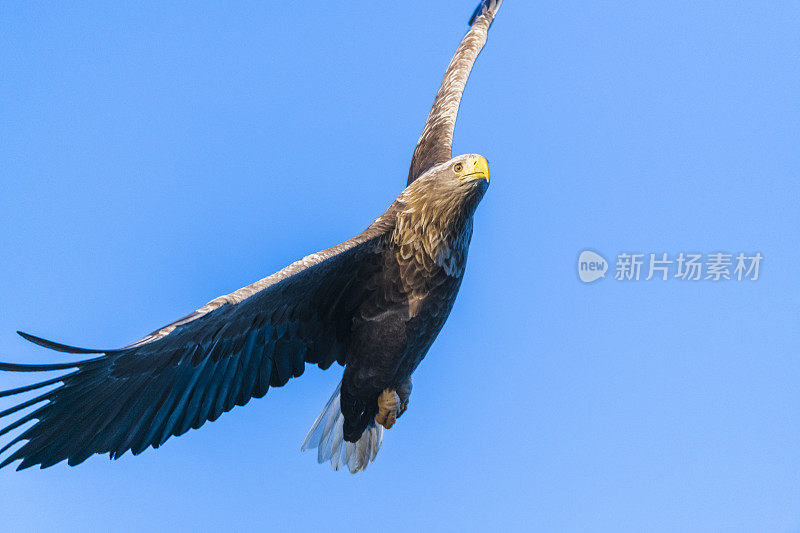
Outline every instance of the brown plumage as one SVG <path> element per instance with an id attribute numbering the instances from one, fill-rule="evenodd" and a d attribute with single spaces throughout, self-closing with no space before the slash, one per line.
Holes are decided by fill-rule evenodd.
<path id="1" fill-rule="evenodd" d="M 1 436 L 33 420 L 37 421 L 3 447 L 0 454 L 23 442 L 0 463 L 0 468 L 20 459 L 19 469 L 37 465 L 45 468 L 63 460 L 74 466 L 96 453 L 107 453 L 114 459 L 129 451 L 135 454 L 215 419 L 235 406 L 265 395 L 270 386 L 280 386 L 302 373 L 309 362 L 325 369 L 337 362 L 345 367 L 342 381 L 311 430 L 302 449 L 318 448 L 318 459 L 357 472 L 371 463 L 380 446 L 383 427 L 389 428 L 406 409 L 411 391 L 410 377 L 440 331 L 452 307 L 464 273 L 474 212 L 488 186 L 488 166 L 484 158 L 475 154 L 451 158 L 450 148 L 459 101 L 472 65 L 486 39 L 486 34 L 500 2 L 484 0 L 478 8 L 471 28 L 450 65 L 413 157 L 408 186 L 386 211 L 361 234 L 341 244 L 309 256 L 260 281 L 212 301 L 191 314 L 121 349 L 99 350 L 70 347 L 25 334 L 25 339 L 61 352 L 102 355 L 87 360 L 55 365 L 27 365 L 0 363 L 0 370 L 27 372 L 70 370 L 66 375 L 0 393 L 3 397 L 59 385 L 0 413 L 0 419 L 34 405 L 39 407 L 0 430 Z"/>

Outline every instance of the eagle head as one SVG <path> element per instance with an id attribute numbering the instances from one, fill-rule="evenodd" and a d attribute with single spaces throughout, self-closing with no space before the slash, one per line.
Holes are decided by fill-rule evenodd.
<path id="1" fill-rule="evenodd" d="M 452 218 L 471 217 L 489 186 L 489 169 L 487 160 L 482 155 L 468 154 L 455 157 L 431 168 L 409 185 L 401 196 L 407 206 L 412 206 L 416 209 L 436 213 L 439 217 Z"/>

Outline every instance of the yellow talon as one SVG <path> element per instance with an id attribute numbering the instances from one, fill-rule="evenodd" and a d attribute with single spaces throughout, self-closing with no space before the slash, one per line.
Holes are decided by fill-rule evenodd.
<path id="1" fill-rule="evenodd" d="M 387 389 L 382 392 L 378 398 L 378 412 L 375 416 L 375 422 L 387 429 L 390 429 L 396 421 L 400 399 L 398 395 L 394 390 Z"/>

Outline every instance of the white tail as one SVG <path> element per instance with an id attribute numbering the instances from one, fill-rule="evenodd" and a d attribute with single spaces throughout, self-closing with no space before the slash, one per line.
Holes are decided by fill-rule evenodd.
<path id="1" fill-rule="evenodd" d="M 340 407 L 340 382 L 327 404 L 309 431 L 301 447 L 303 451 L 318 448 L 318 463 L 323 463 L 329 459 L 334 470 L 338 470 L 346 464 L 352 474 L 365 469 L 375 458 L 382 443 L 383 429 L 372 421 L 356 443 L 346 442 L 343 438 L 343 425 L 344 419 Z"/>

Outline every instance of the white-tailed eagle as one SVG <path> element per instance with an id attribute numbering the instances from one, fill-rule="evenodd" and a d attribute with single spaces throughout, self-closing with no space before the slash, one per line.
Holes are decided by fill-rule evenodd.
<path id="1" fill-rule="evenodd" d="M 430 347 L 449 314 L 462 281 L 473 227 L 473 215 L 489 184 L 487 159 L 474 154 L 451 157 L 452 137 L 463 89 L 502 0 L 483 0 L 473 15 L 469 29 L 448 67 L 412 159 L 406 187 L 386 211 L 362 233 L 338 245 L 309 256 L 260 281 L 212 301 L 192 313 L 121 349 L 97 350 L 71 347 L 20 332 L 24 338 L 45 347 L 67 353 L 100 355 L 75 362 L 36 365 L 0 363 L 0 370 L 19 372 L 70 370 L 61 376 L 0 393 L 0 398 L 59 385 L 0 413 L 1 419 L 33 406 L 37 407 L 0 429 L 0 436 L 35 420 L 0 451 L 10 451 L 0 467 L 21 459 L 18 470 L 33 466 L 48 467 L 66 459 L 73 466 L 100 452 L 117 458 L 130 450 L 134 455 L 211 421 L 303 373 L 306 363 L 326 369 L 336 362 L 345 367 L 342 381 L 307 436 L 302 449 L 318 449 L 319 462 L 330 460 L 335 469 L 347 465 L 352 473 L 363 469 L 376 457 L 383 434 L 406 409 L 411 391 L 410 377 Z"/>

